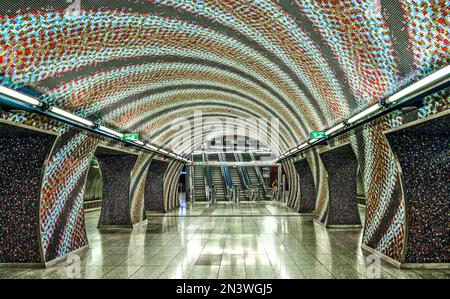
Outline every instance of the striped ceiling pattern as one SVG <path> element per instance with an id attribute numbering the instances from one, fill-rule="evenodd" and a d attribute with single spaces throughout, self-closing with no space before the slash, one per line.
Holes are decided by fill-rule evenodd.
<path id="1" fill-rule="evenodd" d="M 201 138 L 191 145 L 180 145 L 180 138 L 186 138 L 191 131 L 174 129 L 171 123 L 176 118 L 192 119 L 195 111 L 202 110 L 204 122 L 220 119 L 280 118 L 280 147 L 274 150 L 276 155 L 308 138 L 309 131 L 326 129 L 340 120 L 448 63 L 450 0 L 293 0 L 287 1 L 245 0 L 168 0 L 146 1 L 141 0 L 105 1 L 2 1 L 0 7 L 0 77 L 2 84 L 14 87 L 26 87 L 39 92 L 41 100 L 120 131 L 138 133 L 149 143 L 187 154 L 202 143 Z M 208 135 L 207 129 L 201 134 Z"/>

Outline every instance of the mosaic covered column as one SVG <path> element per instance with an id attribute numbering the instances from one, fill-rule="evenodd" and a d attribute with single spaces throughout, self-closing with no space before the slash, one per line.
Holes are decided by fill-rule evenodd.
<path id="1" fill-rule="evenodd" d="M 123 152 L 102 148 L 97 150 L 96 155 L 100 165 L 103 177 L 103 199 L 102 210 L 99 222 L 99 227 L 132 227 L 130 195 L 131 190 L 130 186 L 131 182 L 132 171 L 136 163 L 138 156 L 133 154 L 128 154 Z"/>
<path id="2" fill-rule="evenodd" d="M 168 167 L 168 163 L 160 160 L 153 159 L 150 164 L 147 174 L 145 185 L 145 196 L 144 194 L 145 202 L 145 211 L 153 211 L 164 212 L 164 205 L 163 201 L 164 195 L 163 191 L 164 189 L 164 176 Z"/>
<path id="3" fill-rule="evenodd" d="M 450 110 L 442 116 L 425 122 L 412 123 L 388 132 L 386 136 L 400 164 L 401 170 L 403 193 L 406 203 L 406 244 L 402 264 L 415 263 L 427 264 L 442 263 L 447 263 L 447 268 L 450 261 L 449 249 L 450 239 L 449 213 L 450 199 L 450 155 L 449 151 L 450 137 L 449 133 L 450 123 Z"/>
<path id="4" fill-rule="evenodd" d="M 308 163 L 306 159 L 301 160 L 294 163 L 294 164 L 299 177 L 300 193 L 300 202 L 298 212 L 301 213 L 313 213 L 315 209 L 316 200 L 317 194 L 314 182 L 314 178 Z"/>
<path id="5" fill-rule="evenodd" d="M 138 224 L 146 220 L 146 216 L 144 204 L 145 196 L 145 185 L 147 174 L 148 169 L 151 162 L 152 155 L 147 153 L 140 153 L 139 156 L 132 172 L 131 183 L 131 217 L 133 225 Z"/>
<path id="6" fill-rule="evenodd" d="M 178 191 L 181 170 L 184 164 L 178 161 L 171 161 L 168 166 L 166 173 L 164 177 L 164 211 L 169 211 L 180 206 L 179 198 L 179 189 Z"/>
<path id="7" fill-rule="evenodd" d="M 6 124 L 0 123 L 0 263 L 43 263 L 44 259 L 41 253 L 41 243 L 39 231 L 39 213 L 40 191 L 42 180 L 43 168 L 53 146 L 56 136 Z"/>
<path id="8" fill-rule="evenodd" d="M 301 191 L 300 189 L 298 176 L 293 162 L 291 159 L 282 163 L 285 171 L 286 178 L 286 182 L 288 189 L 287 206 L 298 212 L 300 205 L 300 197 Z"/>
<path id="9" fill-rule="evenodd" d="M 352 227 L 361 227 L 361 222 L 358 210 L 356 190 L 356 176 L 358 165 L 355 155 L 350 145 L 346 144 L 329 150 L 320 154 L 320 156 L 328 174 L 328 184 L 329 194 L 328 207 L 326 212 L 325 225 L 330 228 L 337 227 L 341 228 Z"/>

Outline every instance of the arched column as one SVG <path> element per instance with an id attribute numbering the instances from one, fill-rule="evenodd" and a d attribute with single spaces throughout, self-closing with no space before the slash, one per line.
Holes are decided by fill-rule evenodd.
<path id="1" fill-rule="evenodd" d="M 164 209 L 166 212 L 172 209 L 179 207 L 179 197 L 178 186 L 180 177 L 180 173 L 184 163 L 177 161 L 171 161 L 168 166 L 166 173 L 164 177 Z"/>
<path id="2" fill-rule="evenodd" d="M 449 212 L 450 200 L 450 156 L 449 151 L 450 137 L 449 133 L 450 123 L 450 111 L 446 111 L 442 116 L 426 120 L 416 121 L 387 132 L 386 136 L 401 168 L 401 183 L 406 209 L 406 244 L 401 260 L 402 266 L 406 264 L 419 264 L 448 267 L 450 262 L 450 257 L 448 252 L 450 241 Z"/>
<path id="3" fill-rule="evenodd" d="M 153 211 L 164 212 L 164 177 L 168 166 L 167 162 L 155 159 L 152 159 L 147 173 L 145 185 L 145 211 Z"/>
<path id="4" fill-rule="evenodd" d="M 309 162 L 312 172 L 316 189 L 317 196 L 316 197 L 316 201 L 314 213 L 314 220 L 321 223 L 325 223 L 327 212 L 328 207 L 329 199 L 328 178 L 326 170 L 324 166 L 317 150 L 311 150 L 306 153 L 306 158 Z"/>
<path id="5" fill-rule="evenodd" d="M 79 131 L 75 129 L 70 129 L 64 133 L 57 139 L 45 169 L 41 195 L 40 211 L 41 227 L 41 238 L 45 262 L 54 261 L 70 253 L 85 248 L 88 244 L 85 225 L 83 202 L 86 178 L 96 145 L 101 139 L 93 134 Z"/>
<path id="6" fill-rule="evenodd" d="M 324 165 L 328 175 L 329 200 L 324 223 L 326 227 L 335 228 L 347 228 L 362 227 L 357 205 L 356 190 L 356 176 L 358 164 L 356 157 L 350 145 L 346 144 L 341 146 L 331 149 L 321 153 L 320 157 Z"/>
<path id="7" fill-rule="evenodd" d="M 108 227 L 132 227 L 130 201 L 131 181 L 132 171 L 135 166 L 138 156 L 134 154 L 131 154 L 107 148 L 98 148 L 95 154 L 99 162 L 102 171 L 103 179 L 103 199 L 102 210 L 99 222 L 99 228 Z"/>
<path id="8" fill-rule="evenodd" d="M 309 166 L 307 159 L 303 159 L 294 163 L 299 178 L 300 192 L 300 200 L 298 212 L 303 213 L 310 214 L 314 212 L 315 208 L 317 194 L 315 186 L 314 181 L 313 175 Z"/>
<path id="9" fill-rule="evenodd" d="M 292 160 L 288 160 L 288 161 L 282 163 L 286 176 L 286 180 L 289 187 L 289 193 L 287 201 L 287 206 L 295 210 L 296 211 L 298 211 L 300 203 L 300 195 L 301 191 L 299 187 L 298 175 L 297 174 Z"/>
<path id="10" fill-rule="evenodd" d="M 149 167 L 152 160 L 152 155 L 147 153 L 141 153 L 138 158 L 132 171 L 131 182 L 131 189 L 130 194 L 131 202 L 130 206 L 131 210 L 130 209 L 131 218 L 133 225 L 138 224 L 146 220 L 145 206 L 145 192 L 146 180 Z"/>
<path id="11" fill-rule="evenodd" d="M 40 235 L 39 218 L 40 192 L 45 164 L 57 136 L 42 132 L 1 122 L 0 127 L 0 263 L 10 263 L 43 264 L 45 260 L 42 253 Z"/>

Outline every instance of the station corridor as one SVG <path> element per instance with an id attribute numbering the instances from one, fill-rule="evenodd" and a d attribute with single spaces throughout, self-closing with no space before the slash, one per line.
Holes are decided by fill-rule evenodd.
<path id="1" fill-rule="evenodd" d="M 10 277 L 24 279 L 36 278 L 57 279 L 71 278 L 92 279 L 153 279 L 157 278 L 172 279 L 273 279 L 277 278 L 312 279 L 359 279 L 366 278 L 370 264 L 359 246 L 362 230 L 358 229 L 350 232 L 328 231 L 319 225 L 311 223 L 311 216 L 300 216 L 286 208 L 284 204 L 262 203 L 244 203 L 237 206 L 233 204 L 221 204 L 212 207 L 206 204 L 197 204 L 176 210 L 171 213 L 152 217 L 148 224 L 142 224 L 133 231 L 100 231 L 96 228 L 99 212 L 90 212 L 86 216 L 90 248 L 80 253 L 82 267 L 76 277 L 71 277 L 64 264 L 44 270 L 35 270 L 13 269 L 1 271 L 0 278 Z M 381 264 L 378 276 L 372 278 L 386 279 L 423 278 L 450 279 L 450 270 L 400 270 L 388 264 Z"/>

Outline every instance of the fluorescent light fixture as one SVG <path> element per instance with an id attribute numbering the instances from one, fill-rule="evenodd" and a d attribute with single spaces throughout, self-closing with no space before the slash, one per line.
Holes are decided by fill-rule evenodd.
<path id="1" fill-rule="evenodd" d="M 168 154 L 168 151 L 165 150 L 160 148 L 158 151 L 161 153 L 166 154 Z"/>
<path id="2" fill-rule="evenodd" d="M 327 137 L 332 134 L 336 132 L 345 127 L 345 124 L 343 123 L 341 123 L 331 128 L 325 132 L 325 133 Z"/>
<path id="3" fill-rule="evenodd" d="M 57 115 L 75 122 L 89 127 L 95 126 L 93 122 L 83 118 L 76 115 L 63 110 L 56 107 L 49 107 L 51 108 L 48 110 Z"/>
<path id="4" fill-rule="evenodd" d="M 152 145 L 148 144 L 145 145 L 145 146 L 150 149 L 156 151 L 158 150 L 158 148 Z"/>
<path id="5" fill-rule="evenodd" d="M 36 106 L 40 106 L 41 102 L 32 97 L 16 91 L 12 89 L 8 88 L 4 86 L 0 86 L 0 94 L 11 98 L 17 101 L 18 101 L 32 105 Z"/>
<path id="6" fill-rule="evenodd" d="M 350 124 L 354 123 L 382 109 L 382 106 L 378 103 L 357 114 L 348 119 L 347 123 L 348 122 Z"/>
<path id="7" fill-rule="evenodd" d="M 295 147 L 294 149 L 292 149 L 288 152 L 291 154 L 295 152 L 296 151 Z"/>
<path id="8" fill-rule="evenodd" d="M 134 142 L 134 143 L 140 145 L 140 146 L 144 146 L 144 142 L 143 142 L 139 140 L 135 141 Z"/>
<path id="9" fill-rule="evenodd" d="M 388 98 L 387 103 L 389 104 L 397 101 L 401 99 L 405 100 L 416 95 L 417 92 L 425 92 L 432 89 L 438 85 L 446 83 L 450 80 L 450 65 L 441 69 L 411 85 L 407 87 Z"/>
<path id="10" fill-rule="evenodd" d="M 103 126 L 99 126 L 99 130 L 109 134 L 117 137 L 121 139 L 124 135 L 122 133 L 115 131 Z"/>
<path id="11" fill-rule="evenodd" d="M 308 146 L 308 143 L 304 143 L 296 148 L 298 149 L 299 150 L 300 150 Z"/>
<path id="12" fill-rule="evenodd" d="M 321 139 L 315 138 L 311 139 L 308 141 L 308 144 L 312 144 L 317 142 L 317 141 Z"/>

